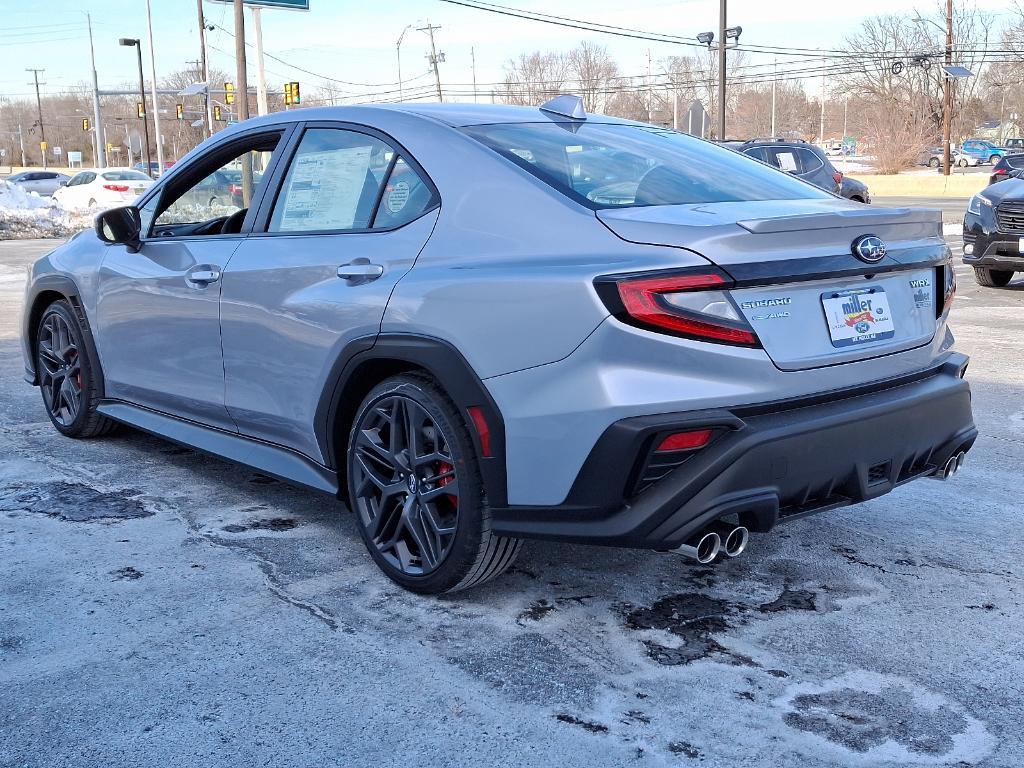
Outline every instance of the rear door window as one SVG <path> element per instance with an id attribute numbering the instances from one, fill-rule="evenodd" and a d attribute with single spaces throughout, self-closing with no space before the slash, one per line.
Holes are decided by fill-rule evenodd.
<path id="1" fill-rule="evenodd" d="M 292 159 L 274 207 L 268 229 L 272 232 L 350 231 L 368 229 L 385 179 L 392 164 L 395 154 L 389 145 L 374 136 L 344 129 L 314 128 L 306 131 Z"/>
<path id="2" fill-rule="evenodd" d="M 433 189 L 420 174 L 404 158 L 398 155 L 395 159 L 372 224 L 374 229 L 391 229 L 399 227 L 414 220 L 435 206 L 437 202 Z"/>

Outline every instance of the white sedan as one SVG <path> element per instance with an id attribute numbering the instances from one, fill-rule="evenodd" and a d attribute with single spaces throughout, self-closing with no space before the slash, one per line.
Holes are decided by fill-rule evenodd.
<path id="1" fill-rule="evenodd" d="M 111 208 L 130 204 L 154 182 L 147 174 L 130 168 L 108 168 L 104 169 L 86 169 L 79 172 L 53 194 L 53 199 L 66 209 L 99 208 Z"/>

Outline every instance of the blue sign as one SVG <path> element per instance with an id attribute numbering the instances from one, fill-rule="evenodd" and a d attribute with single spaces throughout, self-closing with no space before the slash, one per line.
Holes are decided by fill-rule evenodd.
<path id="1" fill-rule="evenodd" d="M 243 4 L 250 7 L 269 8 L 278 8 L 309 11 L 309 0 L 243 0 Z M 234 0 L 210 0 L 213 2 L 218 2 L 226 4 L 231 4 Z"/>

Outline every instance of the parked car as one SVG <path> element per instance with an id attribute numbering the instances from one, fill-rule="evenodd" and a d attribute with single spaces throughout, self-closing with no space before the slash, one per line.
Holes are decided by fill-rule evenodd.
<path id="1" fill-rule="evenodd" d="M 1016 137 L 1014 138 L 1009 138 L 1004 141 L 1002 146 L 1009 151 L 1013 152 L 1020 151 L 1024 151 L 1024 137 Z"/>
<path id="2" fill-rule="evenodd" d="M 794 175 L 829 192 L 860 203 L 870 203 L 870 196 L 867 186 L 861 182 L 851 179 L 847 181 L 845 175 L 834 166 L 820 147 L 806 142 L 775 139 L 756 139 L 748 142 L 740 149 L 742 153 Z"/>
<path id="3" fill-rule="evenodd" d="M 74 209 L 101 207 L 109 208 L 131 202 L 153 184 L 153 180 L 143 172 L 128 168 L 94 168 L 80 171 L 53 194 L 53 199 L 65 208 Z"/>
<path id="4" fill-rule="evenodd" d="M 6 180 L 11 183 L 16 184 L 27 192 L 34 192 L 42 196 L 50 196 L 61 186 L 69 181 L 70 177 L 62 173 L 51 171 L 25 171 L 8 176 Z"/>
<path id="5" fill-rule="evenodd" d="M 823 150 L 827 156 L 841 156 L 843 153 L 843 142 L 839 141 L 830 141 L 824 143 Z"/>
<path id="6" fill-rule="evenodd" d="M 1017 154 L 1009 154 L 1000 159 L 993 169 L 989 179 L 989 184 L 993 184 L 1007 179 L 1020 176 L 1024 171 L 1024 153 Z"/>
<path id="7" fill-rule="evenodd" d="M 232 206 L 238 208 L 242 206 L 243 197 L 242 174 L 241 170 L 227 168 L 219 169 L 197 184 L 183 197 L 183 201 L 190 201 L 198 205 L 213 208 L 219 206 Z M 260 172 L 254 172 L 254 184 L 258 184 L 262 176 Z"/>
<path id="8" fill-rule="evenodd" d="M 464 589 L 499 575 L 514 560 L 525 537 L 670 551 L 705 562 L 743 553 L 750 531 L 766 533 L 779 523 L 876 497 L 918 477 L 949 477 L 976 440 L 963 355 L 952 350 L 947 324 L 954 274 L 938 211 L 857 206 L 776 169 L 700 139 L 611 117 L 588 119 L 578 98 L 562 96 L 538 108 L 475 104 L 413 104 L 315 108 L 275 113 L 225 128 L 130 205 L 99 214 L 95 226 L 34 262 L 27 282 L 23 342 L 27 379 L 38 386 L 54 428 L 69 437 L 99 436 L 123 422 L 347 500 L 373 561 L 395 582 L 418 593 Z M 194 185 L 250 151 L 270 158 L 246 209 L 182 223 L 174 210 Z M 608 204 L 599 177 L 619 191 Z M 390 158 L 378 176 L 374 158 Z"/>
<path id="9" fill-rule="evenodd" d="M 1006 154 L 1006 150 L 990 141 L 981 139 L 968 139 L 963 142 L 959 150 L 959 155 L 976 159 L 980 165 L 980 163 L 996 164 L 1001 157 Z"/>
<path id="10" fill-rule="evenodd" d="M 988 287 L 1004 287 L 1011 281 L 1015 272 L 1024 271 L 1024 178 L 1011 178 L 990 186 L 971 198 L 963 221 L 964 263 L 973 267 L 976 281 L 980 285 Z"/>
<path id="11" fill-rule="evenodd" d="M 933 147 L 928 149 L 919 156 L 918 164 L 923 165 L 927 165 L 933 168 L 938 168 L 942 166 L 943 162 L 943 152 L 941 147 Z M 956 167 L 974 167 L 979 165 L 978 157 L 963 155 L 956 150 L 952 150 L 950 156 L 952 165 Z"/>

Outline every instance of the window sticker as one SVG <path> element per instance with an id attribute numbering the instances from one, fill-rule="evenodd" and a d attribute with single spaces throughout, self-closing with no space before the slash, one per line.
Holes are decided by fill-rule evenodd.
<path id="1" fill-rule="evenodd" d="M 388 211 L 393 214 L 397 214 L 404 208 L 407 203 L 409 198 L 410 188 L 408 183 L 404 181 L 401 181 L 389 186 L 385 201 Z"/>
<path id="2" fill-rule="evenodd" d="M 363 146 L 310 153 L 296 157 L 290 178 L 280 225 L 280 231 L 352 229 L 364 185 L 370 156 L 371 146 Z"/>

